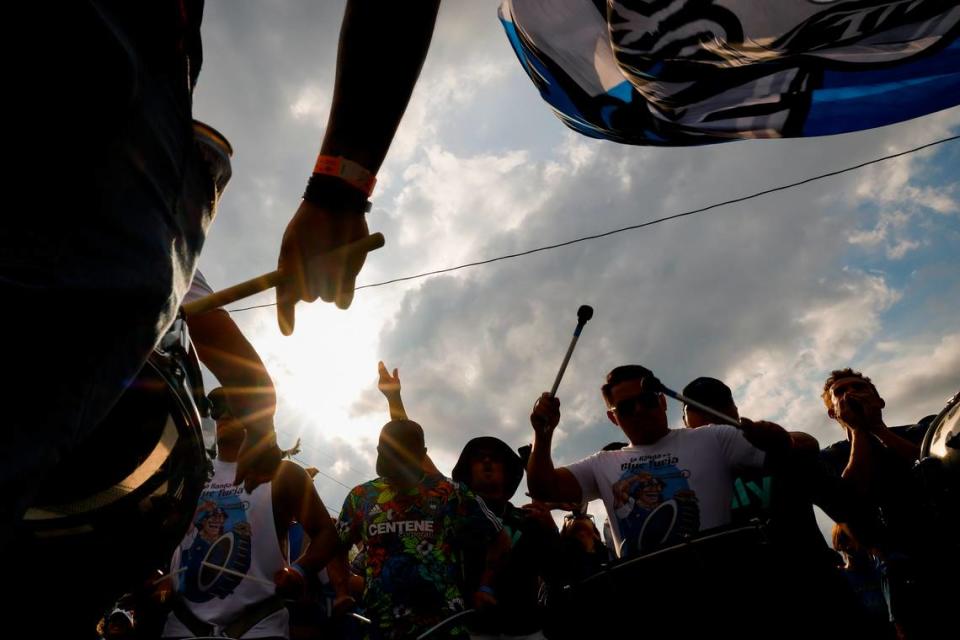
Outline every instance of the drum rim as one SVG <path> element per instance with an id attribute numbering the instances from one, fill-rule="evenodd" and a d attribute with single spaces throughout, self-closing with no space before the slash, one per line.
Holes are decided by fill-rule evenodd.
<path id="1" fill-rule="evenodd" d="M 181 385 L 170 365 L 171 350 L 153 351 L 144 365 L 167 384 L 169 397 L 175 399 L 162 429 L 160 438 L 148 456 L 123 479 L 107 487 L 96 489 L 84 496 L 62 503 L 35 504 L 28 507 L 22 521 L 37 537 L 56 537 L 93 532 L 96 519 L 134 497 L 150 494 L 172 478 L 156 474 L 171 458 L 175 452 L 187 447 L 196 449 L 195 453 L 203 460 L 208 459 L 203 444 L 200 415 L 195 403 L 191 379 L 185 385 Z M 149 462 L 151 471 L 146 474 L 145 467 Z M 128 482 L 136 485 L 131 488 L 123 487 Z M 158 355 L 164 358 L 161 362 L 155 361 Z M 193 434 L 192 438 L 184 437 Z"/>
<path id="2" fill-rule="evenodd" d="M 940 459 L 938 456 L 931 456 L 931 450 L 934 434 L 941 425 L 950 411 L 960 403 L 960 390 L 948 400 L 946 405 L 929 424 L 921 444 L 919 460 L 922 460 L 926 458 L 933 457 Z"/>

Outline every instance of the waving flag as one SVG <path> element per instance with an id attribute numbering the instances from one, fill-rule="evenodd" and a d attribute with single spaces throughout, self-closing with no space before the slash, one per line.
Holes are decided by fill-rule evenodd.
<path id="1" fill-rule="evenodd" d="M 960 104 L 960 2 L 949 0 L 503 0 L 499 13 L 511 44 L 540 93 L 566 125 L 586 135 L 629 144 L 654 145 L 697 145 L 736 139 L 827 135 L 871 128 L 906 120 Z"/>

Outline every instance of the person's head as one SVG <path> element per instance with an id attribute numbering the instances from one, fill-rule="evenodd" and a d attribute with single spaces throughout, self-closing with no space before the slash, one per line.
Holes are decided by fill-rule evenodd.
<path id="1" fill-rule="evenodd" d="M 832 532 L 832 546 L 843 557 L 846 568 L 854 568 L 867 559 L 867 552 L 861 546 L 854 536 L 849 531 L 844 524 L 835 523 Z"/>
<path id="2" fill-rule="evenodd" d="M 506 443 L 497 438 L 484 436 L 472 439 L 464 447 L 452 473 L 452 478 L 467 485 L 472 491 L 488 501 L 495 502 L 505 502 L 513 496 L 522 478 L 524 470 L 522 459 Z"/>
<path id="3" fill-rule="evenodd" d="M 739 419 L 739 414 L 737 406 L 734 402 L 730 388 L 721 381 L 710 377 L 698 377 L 683 388 L 682 395 L 690 399 L 698 402 L 735 419 Z M 716 423 L 716 419 L 694 407 L 690 405 L 683 404 L 683 421 L 686 427 L 693 428 Z"/>
<path id="4" fill-rule="evenodd" d="M 592 552 L 597 548 L 603 546 L 603 541 L 591 515 L 577 512 L 568 513 L 564 518 L 564 523 L 561 532 L 561 538 L 576 540 L 585 552 Z"/>
<path id="5" fill-rule="evenodd" d="M 885 405 L 872 381 L 861 373 L 850 368 L 844 368 L 832 371 L 824 383 L 822 398 L 830 418 L 834 420 L 838 419 L 837 411 L 840 400 L 844 398 L 856 398 L 857 402 L 862 406 L 867 403 L 877 404 L 881 410 Z"/>
<path id="6" fill-rule="evenodd" d="M 210 407 L 210 415 L 216 422 L 216 438 L 218 450 L 237 448 L 242 444 L 245 434 L 245 429 L 242 423 L 234 417 L 230 410 L 227 398 L 227 392 L 222 386 L 212 390 L 208 395 L 208 399 Z"/>
<path id="7" fill-rule="evenodd" d="M 610 421 L 619 426 L 632 444 L 649 444 L 657 441 L 668 431 L 665 399 L 652 372 L 641 365 L 626 365 L 617 367 L 609 372 L 601 391 L 607 407 L 607 415 Z"/>
<path id="8" fill-rule="evenodd" d="M 379 475 L 398 484 L 407 485 L 416 484 L 423 476 L 422 464 L 426 454 L 422 427 L 416 422 L 409 420 L 393 420 L 384 425 L 381 431 L 377 448 L 376 470 Z"/>

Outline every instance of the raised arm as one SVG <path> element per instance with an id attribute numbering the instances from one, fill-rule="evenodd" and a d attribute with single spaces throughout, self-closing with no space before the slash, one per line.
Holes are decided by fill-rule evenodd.
<path id="1" fill-rule="evenodd" d="M 369 234 L 365 217 L 367 200 L 413 90 L 429 47 L 439 6 L 439 0 L 419 0 L 415 2 L 383 2 L 376 0 L 348 0 L 341 30 L 333 99 L 319 158 L 301 204 L 288 225 L 281 246 L 277 267 L 288 278 L 278 288 L 278 320 L 282 333 L 289 335 L 294 329 L 294 305 L 300 300 L 311 302 L 319 298 L 345 309 L 352 301 L 356 277 L 364 263 L 365 253 L 337 260 L 322 257 L 332 249 L 365 237 Z M 343 171 L 330 168 L 347 166 L 346 177 Z"/>
<path id="2" fill-rule="evenodd" d="M 534 442 L 527 468 L 527 480 L 531 495 L 534 499 L 546 502 L 569 502 L 580 503 L 582 499 L 582 492 L 579 482 L 567 468 L 555 468 L 551 452 L 553 434 L 560 420 L 559 400 L 545 391 L 535 404 L 530 419 L 534 432 Z"/>
<path id="3" fill-rule="evenodd" d="M 379 379 L 378 388 L 387 400 L 391 420 L 405 420 L 409 419 L 404 407 L 401 396 L 401 386 L 398 369 L 394 368 L 392 375 L 381 360 L 378 364 Z M 428 474 L 441 474 L 429 456 L 425 454 L 422 466 L 423 471 Z"/>

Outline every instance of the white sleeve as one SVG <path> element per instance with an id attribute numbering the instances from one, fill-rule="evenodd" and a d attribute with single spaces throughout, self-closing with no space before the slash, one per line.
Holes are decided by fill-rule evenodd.
<path id="1" fill-rule="evenodd" d="M 730 425 L 710 425 L 709 429 L 714 433 L 724 458 L 731 467 L 748 468 L 758 468 L 763 466 L 766 453 L 757 448 L 748 441 L 740 430 Z"/>
<path id="2" fill-rule="evenodd" d="M 189 289 L 183 299 L 182 304 L 192 302 L 214 292 L 201 272 L 196 270 Z"/>
<path id="3" fill-rule="evenodd" d="M 596 479 L 595 466 L 597 462 L 598 454 L 594 454 L 579 461 L 563 467 L 571 472 L 579 484 L 581 489 L 583 502 L 595 500 L 601 497 L 598 485 Z"/>

